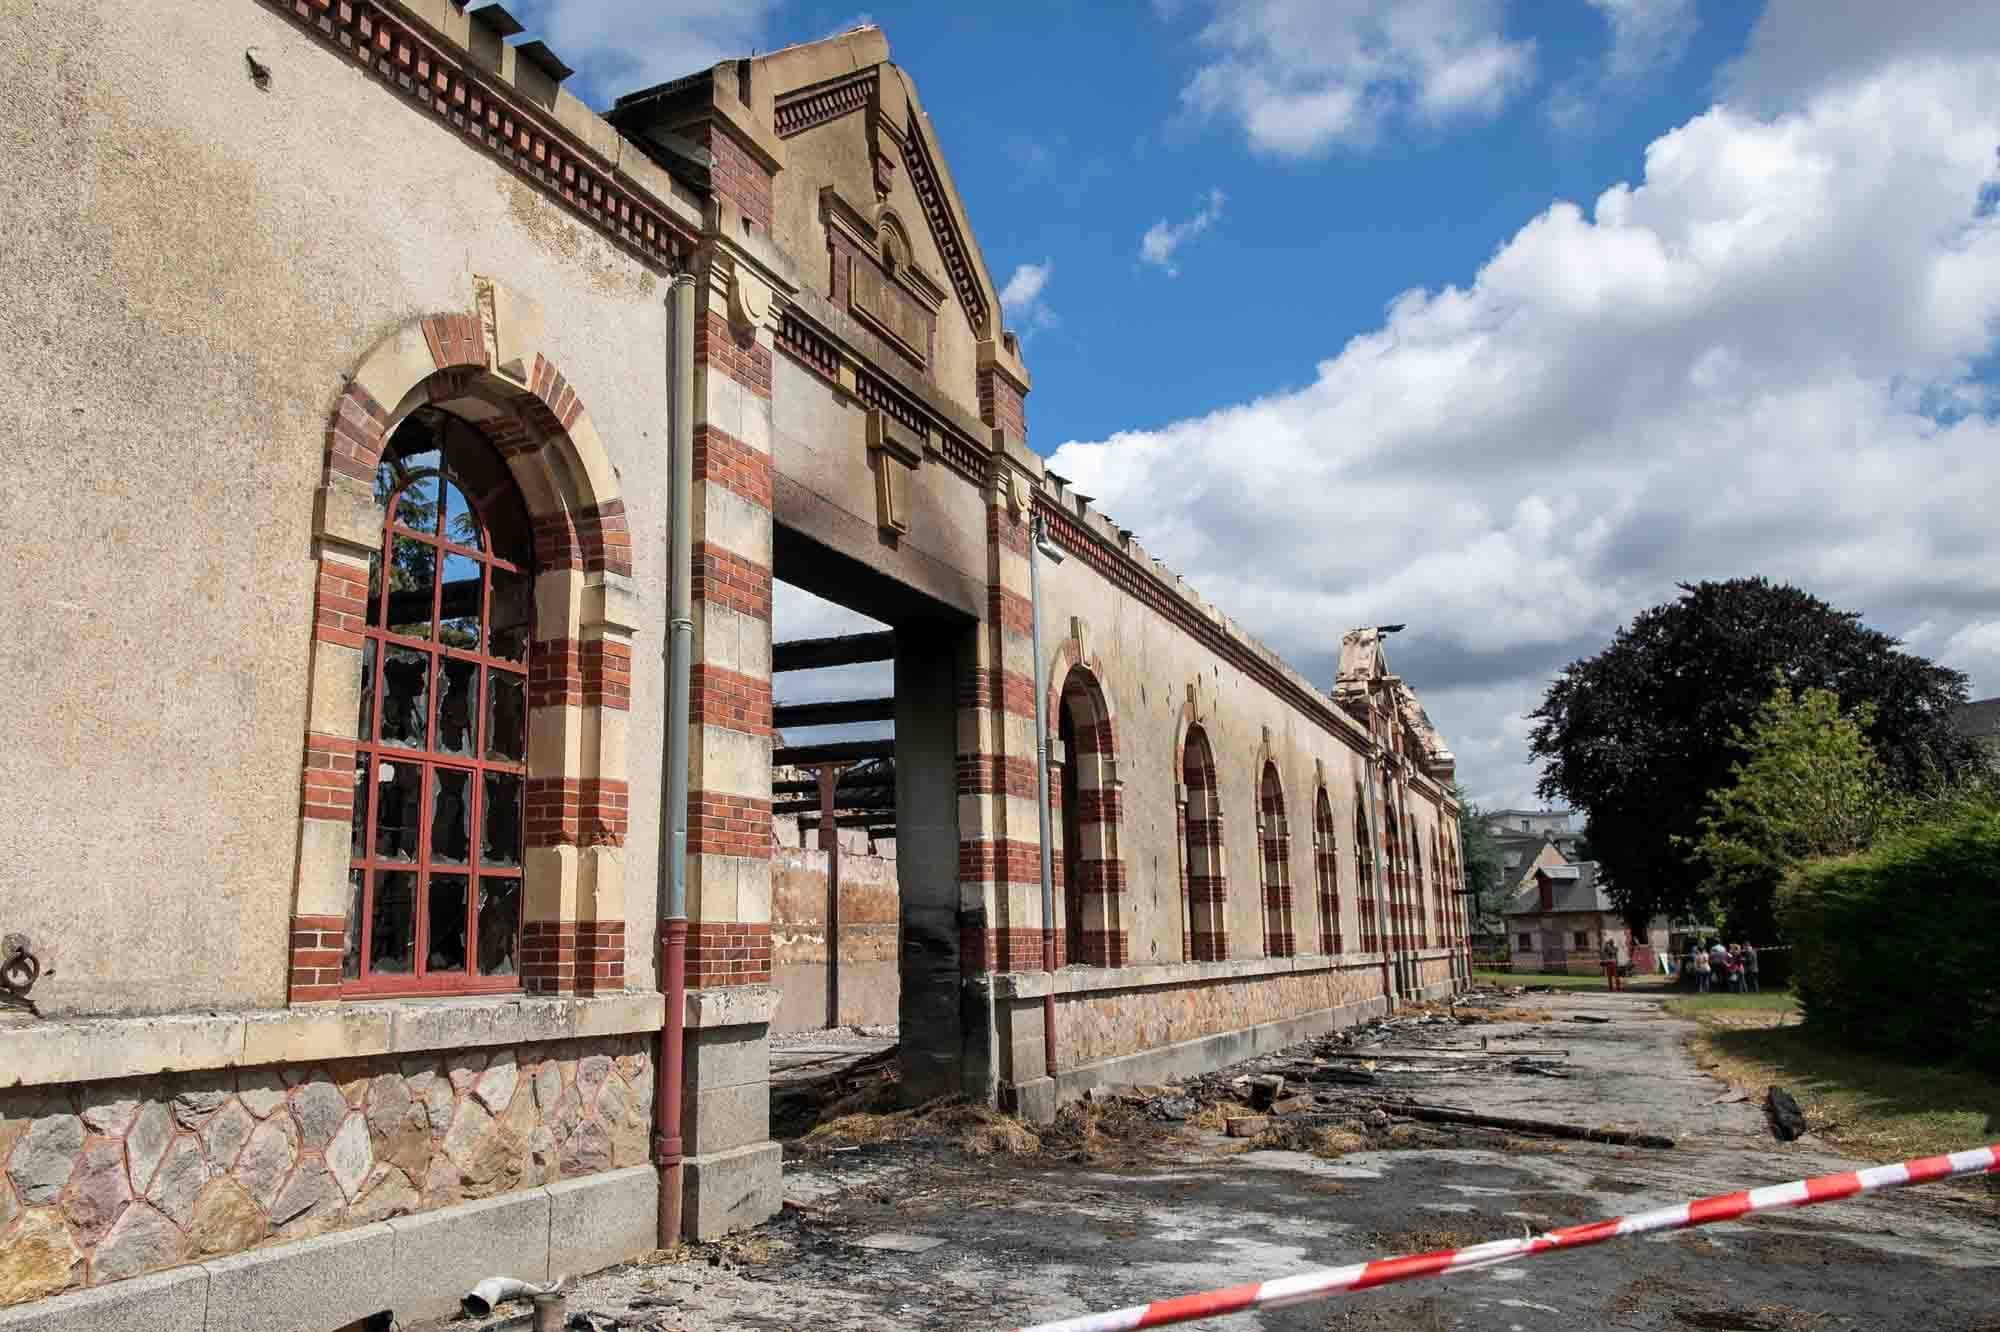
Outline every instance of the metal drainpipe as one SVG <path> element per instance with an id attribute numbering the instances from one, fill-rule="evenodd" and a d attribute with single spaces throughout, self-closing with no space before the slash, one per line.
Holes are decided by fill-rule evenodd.
<path id="1" fill-rule="evenodd" d="M 1043 535 L 1039 515 L 1032 520 L 1028 555 L 1031 579 L 1031 641 L 1033 656 L 1034 718 L 1036 727 L 1038 812 L 1040 840 L 1040 873 L 1043 967 L 1049 979 L 1043 1005 L 1046 1074 L 1053 1080 L 1057 1071 L 1054 983 L 1055 959 L 1048 765 L 1048 733 L 1045 703 L 1045 686 L 1040 634 L 1041 622 L 1039 587 L 1039 546 Z"/>
<path id="2" fill-rule="evenodd" d="M 689 927 L 686 911 L 690 676 L 693 629 L 691 603 L 693 444 L 694 276 L 683 271 L 673 277 L 665 306 L 669 325 L 667 373 L 671 395 L 671 469 L 669 518 L 670 614 L 668 645 L 669 716 L 660 847 L 661 986 L 664 993 L 664 1012 L 657 1053 L 653 1153 L 658 1172 L 658 1248 L 677 1248 L 682 1227 L 682 1119 L 686 941 Z"/>

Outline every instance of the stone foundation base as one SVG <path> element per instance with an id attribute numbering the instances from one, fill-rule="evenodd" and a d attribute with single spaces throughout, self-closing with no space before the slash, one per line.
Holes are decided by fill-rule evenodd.
<path id="1" fill-rule="evenodd" d="M 1207 1073 L 1385 1013 L 1388 1006 L 1378 997 L 1316 1012 L 1116 1057 L 1076 1068 L 1059 1070 L 1055 1083 L 1058 1101 L 1074 1100 L 1086 1090 L 1102 1086 L 1158 1083 Z"/>
<path id="2" fill-rule="evenodd" d="M 782 1204 L 782 1147 L 774 1142 L 760 1142 L 722 1152 L 685 1158 L 682 1167 L 683 1189 L 683 1236 L 697 1240 L 712 1240 L 730 1232 L 753 1226 L 777 1214 Z"/>
<path id="3" fill-rule="evenodd" d="M 498 1272 L 531 1280 L 591 1271 L 643 1255 L 656 1247 L 657 1176 L 649 1165 L 609 1172 L 259 1249 L 0 1310 L 0 1332 L 279 1332 L 338 1327 L 388 1310 L 402 1323 L 449 1314 L 477 1281 Z M 770 1170 L 775 1190 L 775 1147 Z"/>

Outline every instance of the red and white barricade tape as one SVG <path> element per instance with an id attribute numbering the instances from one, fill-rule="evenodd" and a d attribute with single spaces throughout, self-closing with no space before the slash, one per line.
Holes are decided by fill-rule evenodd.
<path id="1" fill-rule="evenodd" d="M 1644 1213 L 1561 1228 L 1539 1236 L 1498 1240 L 1470 1247 L 1390 1258 L 1169 1299 L 1138 1306 L 1035 1325 L 1019 1332 L 1113 1332 L 1166 1326 L 1224 1314 L 1311 1302 L 1338 1294 L 1505 1263 L 1549 1251 L 1579 1248 L 1654 1231 L 1675 1230 L 1736 1219 L 1756 1212 L 1824 1203 L 1882 1190 L 1972 1174 L 2000 1173 L 2000 1145 L 1709 1197 Z"/>

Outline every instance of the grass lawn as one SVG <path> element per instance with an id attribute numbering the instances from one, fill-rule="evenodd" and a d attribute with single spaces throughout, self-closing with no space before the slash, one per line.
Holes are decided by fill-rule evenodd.
<path id="1" fill-rule="evenodd" d="M 1715 1076 L 1748 1090 L 1759 1103 L 1772 1085 L 1783 1087 L 1797 1099 L 1818 1139 L 1851 1157 L 1883 1162 L 1965 1149 L 2000 1141 L 2000 1077 L 1957 1062 L 1918 1062 L 1836 1047 L 1816 1035 L 1809 1026 L 1785 1022 L 1796 1009 L 1786 995 L 1680 997 L 1667 1002 L 1668 1010 L 1700 1023 L 1692 1039 L 1697 1060 Z"/>
<path id="2" fill-rule="evenodd" d="M 1665 1009 L 1677 1016 L 1700 1019 L 1707 1016 L 1740 1013 L 1767 1013 L 1788 1016 L 1798 1013 L 1797 1005 L 1788 993 L 1778 992 L 1744 995 L 1721 993 L 1679 995 L 1665 1001 Z"/>

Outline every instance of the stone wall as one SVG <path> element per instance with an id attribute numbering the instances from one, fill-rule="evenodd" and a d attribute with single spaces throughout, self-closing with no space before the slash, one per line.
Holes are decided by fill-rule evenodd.
<path id="1" fill-rule="evenodd" d="M 278 1068 L 209 1071 L 126 1084 L 104 1083 L 0 1093 L 0 1306 L 35 1299 L 73 1287 L 98 1286 L 161 1268 L 645 1162 L 649 1143 L 653 1072 L 643 1035 Z"/>
<path id="2" fill-rule="evenodd" d="M 1272 974 L 1059 994 L 1057 1000 L 1058 1066 L 1067 1069 L 1173 1044 L 1363 1003 L 1382 996 L 1380 966 L 1370 963 Z"/>
<path id="3" fill-rule="evenodd" d="M 889 1025 L 898 1022 L 900 913 L 895 859 L 843 849 L 840 855 L 839 957 L 840 1025 Z M 771 1028 L 776 1032 L 827 1028 L 828 941 L 826 852 L 783 844 L 774 852 L 772 917 L 774 978 L 783 995 Z"/>

